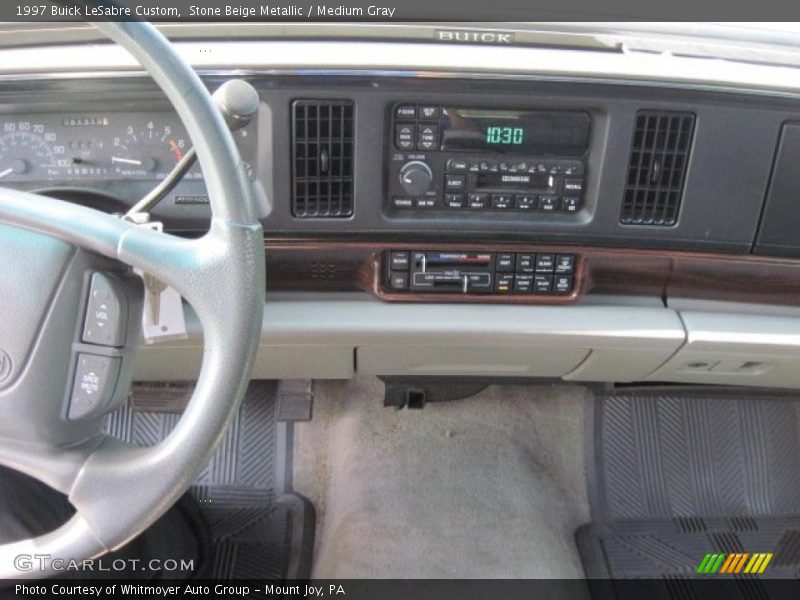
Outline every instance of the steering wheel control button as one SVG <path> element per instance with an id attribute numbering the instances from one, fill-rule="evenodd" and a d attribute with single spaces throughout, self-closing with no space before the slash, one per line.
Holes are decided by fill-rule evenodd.
<path id="1" fill-rule="evenodd" d="M 72 393 L 69 406 L 68 415 L 69 420 L 75 420 L 102 413 L 110 404 L 119 374 L 121 358 L 83 353 L 78 353 Z"/>
<path id="2" fill-rule="evenodd" d="M 114 279 L 103 273 L 97 272 L 92 275 L 90 284 L 82 337 L 82 341 L 89 344 L 111 347 L 124 347 L 127 325 L 127 304 L 125 296 Z"/>

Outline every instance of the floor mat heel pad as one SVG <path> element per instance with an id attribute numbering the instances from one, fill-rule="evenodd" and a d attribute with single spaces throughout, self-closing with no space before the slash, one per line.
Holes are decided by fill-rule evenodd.
<path id="1" fill-rule="evenodd" d="M 705 392 L 647 393 L 596 396 L 589 442 L 593 466 L 588 484 L 593 523 L 578 529 L 577 540 L 587 578 L 634 578 L 666 580 L 676 577 L 725 577 L 720 573 L 697 573 L 706 554 L 770 553 L 774 555 L 763 575 L 738 573 L 730 575 L 738 578 L 797 577 L 800 573 L 800 402 L 788 397 L 742 397 Z M 644 597 L 645 588 L 614 586 L 612 597 Z M 686 598 L 673 586 L 659 585 L 660 594 L 649 588 L 650 598 Z M 639 590 L 632 596 L 622 591 Z M 778 596 L 757 594 L 754 598 Z"/>
<path id="2" fill-rule="evenodd" d="M 213 543 L 213 562 L 204 573 L 213 578 L 245 578 L 283 580 L 310 570 L 310 565 L 297 566 L 293 554 L 301 550 L 293 547 L 293 540 L 303 538 L 290 530 L 293 526 L 307 527 L 307 515 L 296 515 L 298 505 L 302 509 L 306 504 L 293 501 L 293 494 L 285 494 L 285 472 L 290 471 L 291 451 L 291 436 L 285 433 L 292 426 L 276 422 L 276 384 L 269 382 L 253 382 L 250 386 L 240 409 L 221 445 L 189 492 L 196 500 L 209 524 Z M 106 433 L 136 445 L 150 446 L 165 438 L 175 425 L 193 390 L 190 386 L 136 385 L 133 395 L 126 406 L 108 416 L 106 423 Z"/>

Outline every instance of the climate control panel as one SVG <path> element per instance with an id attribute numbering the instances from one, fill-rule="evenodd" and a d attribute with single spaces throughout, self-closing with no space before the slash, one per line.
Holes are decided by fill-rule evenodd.
<path id="1" fill-rule="evenodd" d="M 499 296 L 512 295 L 565 296 L 572 294 L 575 289 L 575 280 L 577 255 L 569 253 L 543 252 L 539 253 L 515 252 L 392 250 L 385 253 L 384 283 L 389 292 L 416 294 L 474 294 Z"/>

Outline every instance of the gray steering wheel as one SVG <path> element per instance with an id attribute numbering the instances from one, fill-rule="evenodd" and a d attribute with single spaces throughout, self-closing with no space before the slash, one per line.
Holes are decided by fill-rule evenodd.
<path id="1" fill-rule="evenodd" d="M 0 546 L 0 578 L 47 577 L 48 571 L 19 571 L 15 565 L 15 556 L 45 554 L 68 561 L 90 559 L 121 547 L 151 525 L 174 504 L 197 477 L 223 437 L 244 394 L 260 336 L 265 286 L 263 235 L 252 197 L 251 185 L 231 135 L 201 80 L 151 25 L 143 22 L 97 23 L 97 27 L 132 54 L 165 92 L 188 131 L 203 171 L 213 215 L 209 232 L 200 239 L 182 239 L 148 229 L 97 211 L 50 198 L 9 189 L 0 189 L 0 328 L 0 464 L 25 473 L 66 494 L 77 511 L 66 524 L 42 536 Z M 103 435 L 101 418 L 73 421 L 63 418 L 64 382 L 68 376 L 78 294 L 65 294 L 79 285 L 57 276 L 58 257 L 76 246 L 142 270 L 175 288 L 193 306 L 203 326 L 205 353 L 195 392 L 177 425 L 168 437 L 153 447 L 133 447 Z M 35 292 L 49 280 L 57 281 L 58 303 Z M 20 319 L 5 310 L 39 311 Z M 36 332 L 21 331 L 20 323 L 36 323 Z M 29 303 L 20 302 L 27 290 L 34 290 Z"/>

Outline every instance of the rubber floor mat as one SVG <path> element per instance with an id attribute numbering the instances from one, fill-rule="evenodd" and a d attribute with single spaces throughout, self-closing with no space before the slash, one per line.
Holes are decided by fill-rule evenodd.
<path id="1" fill-rule="evenodd" d="M 210 527 L 214 550 L 213 563 L 206 566 L 205 576 L 226 579 L 245 578 L 279 580 L 305 576 L 311 565 L 298 565 L 298 540 L 302 540 L 304 532 L 291 531 L 299 527 L 314 527 L 306 521 L 314 511 L 292 494 L 286 494 L 286 473 L 291 473 L 291 436 L 286 434 L 287 425 L 276 422 L 276 384 L 269 382 L 253 382 L 231 427 L 216 453 L 189 492 L 199 505 Z M 140 384 L 134 387 L 134 393 L 126 406 L 109 415 L 106 422 L 107 433 L 136 445 L 150 446 L 165 438 L 175 425 L 193 390 L 191 385 Z"/>
<path id="2" fill-rule="evenodd" d="M 747 397 L 705 391 L 686 393 L 629 393 L 595 398 L 590 447 L 592 453 L 589 492 L 593 523 L 578 529 L 577 540 L 587 578 L 642 579 L 605 589 L 607 598 L 668 598 L 729 597 L 730 587 L 719 597 L 708 587 L 701 596 L 674 583 L 664 584 L 677 578 L 748 580 L 744 598 L 782 597 L 786 586 L 773 589 L 752 584 L 753 579 L 800 578 L 800 402 L 790 397 Z M 771 556 L 761 574 L 757 555 Z"/>

